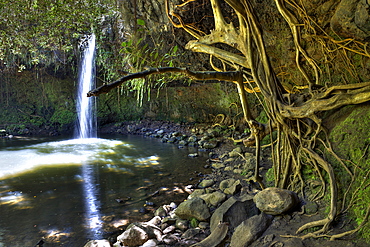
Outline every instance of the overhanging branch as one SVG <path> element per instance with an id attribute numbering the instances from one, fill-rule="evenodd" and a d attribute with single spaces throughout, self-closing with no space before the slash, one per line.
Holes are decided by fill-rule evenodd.
<path id="1" fill-rule="evenodd" d="M 144 78 L 147 76 L 154 74 L 175 73 L 181 73 L 186 75 L 190 78 L 196 80 L 203 80 L 201 81 L 210 80 L 215 80 L 228 81 L 235 82 L 242 78 L 242 72 L 238 71 L 226 72 L 218 72 L 212 71 L 196 72 L 186 69 L 188 68 L 168 67 L 162 67 L 160 68 L 150 68 L 144 71 L 139 72 L 130 74 L 123 77 L 113 82 L 108 84 L 104 84 L 98 88 L 94 89 L 87 93 L 87 97 L 95 96 L 99 96 L 101 94 L 105 94 L 115 88 L 121 86 L 125 82 L 133 79 Z"/>

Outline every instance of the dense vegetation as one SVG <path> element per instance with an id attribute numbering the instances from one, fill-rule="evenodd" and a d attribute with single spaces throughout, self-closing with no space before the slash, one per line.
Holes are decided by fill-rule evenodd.
<path id="1" fill-rule="evenodd" d="M 208 67 L 213 71 L 197 71 L 183 68 L 178 56 L 183 50 L 175 44 L 165 45 L 160 35 L 156 35 L 146 26 L 151 19 L 134 18 L 134 31 L 121 43 L 104 24 L 117 20 L 117 13 L 110 1 L 48 1 L 12 2 L 1 0 L 0 6 L 2 10 L 0 21 L 0 70 L 24 71 L 29 69 L 58 71 L 59 66 L 76 64 L 78 43 L 85 34 L 96 32 L 101 41 L 97 62 L 101 69 L 98 75 L 102 81 L 113 81 L 120 73 L 126 75 L 111 83 L 102 85 L 91 92 L 89 96 L 98 96 L 109 103 L 103 104 L 105 113 L 110 111 L 112 99 L 115 103 L 114 108 L 129 107 L 128 103 L 119 96 L 136 90 L 139 101 L 148 96 L 152 89 L 165 86 L 171 81 L 184 80 L 179 75 L 199 80 L 219 80 L 232 82 L 238 91 L 245 122 L 249 125 L 251 136 L 243 141 L 244 145 L 255 146 L 257 162 L 254 180 L 264 187 L 258 172 L 261 139 L 270 136 L 274 166 L 273 171 L 276 186 L 297 191 L 304 198 L 309 195 L 311 200 L 323 200 L 330 205 L 323 219 L 303 226 L 297 232 L 309 229 L 316 229 L 300 237 L 324 237 L 339 238 L 360 230 L 369 237 L 370 228 L 367 223 L 370 211 L 369 190 L 369 139 L 341 158 L 335 151 L 332 144 L 336 144 L 337 150 L 343 153 L 342 140 L 353 142 L 340 126 L 333 127 L 331 138 L 323 123 L 333 110 L 345 109 L 347 105 L 361 104 L 370 100 L 369 57 L 366 40 L 363 36 L 353 37 L 349 34 L 335 32 L 335 28 L 330 28 L 319 13 L 305 11 L 309 1 L 287 1 L 277 0 L 266 3 L 245 0 L 205 1 L 187 1 L 178 5 L 172 1 L 166 0 L 166 13 L 173 26 L 181 29 L 195 39 L 185 46 L 189 50 L 210 55 Z M 43 80 L 42 95 L 53 98 L 36 110 L 31 107 L 14 109 L 34 116 L 35 123 L 42 124 L 48 121 L 64 124 L 73 119 L 72 106 L 67 99 L 71 93 L 61 85 L 59 97 L 50 93 L 53 89 Z M 359 228 L 336 235 L 329 235 L 328 232 L 333 222 L 349 211 L 356 220 Z M 255 102 L 259 102 L 263 113 L 251 114 Z M 267 122 L 258 122 L 256 116 L 267 115 Z M 313 181 L 319 184 L 314 191 L 307 189 Z M 34 82 L 39 75 L 32 72 L 32 78 L 24 83 Z M 20 85 L 18 98 L 31 93 L 22 91 Z M 1 90 L 5 92 L 10 81 L 8 76 L 7 83 Z M 172 72 L 171 76 L 165 78 L 162 73 Z M 353 111 L 351 117 L 355 119 L 359 112 Z M 7 94 L 0 99 L 5 103 L 8 98 Z M 151 80 L 146 76 L 156 74 Z M 344 188 L 340 183 L 351 185 Z M 49 113 L 49 120 L 43 119 Z M 362 129 L 367 129 L 367 122 Z"/>

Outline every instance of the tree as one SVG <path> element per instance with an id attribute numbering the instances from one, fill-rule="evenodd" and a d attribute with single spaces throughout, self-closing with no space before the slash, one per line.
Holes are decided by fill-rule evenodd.
<path id="1" fill-rule="evenodd" d="M 338 192 L 336 175 L 332 165 L 320 153 L 325 151 L 339 162 L 352 180 L 356 179 L 355 172 L 359 167 L 346 163 L 333 152 L 326 130 L 322 125 L 322 113 L 347 105 L 364 103 L 370 100 L 370 83 L 357 78 L 355 83 L 347 84 L 329 81 L 331 72 L 325 72 L 317 61 L 315 61 L 303 47 L 300 34 L 303 30 L 311 35 L 312 44 L 321 44 L 324 55 L 336 51 L 345 53 L 349 52 L 365 57 L 370 57 L 365 44 L 355 40 L 333 38 L 311 18 L 307 14 L 301 5 L 293 1 L 275 0 L 276 8 L 286 22 L 292 37 L 296 54 L 296 66 L 305 82 L 297 81 L 292 85 L 282 83 L 278 78 L 267 53 L 262 27 L 256 15 L 255 8 L 249 0 L 210 0 L 214 19 L 214 29 L 209 33 L 186 22 L 178 10 L 195 2 L 190 0 L 183 4 L 170 6 L 169 1 L 166 0 L 167 14 L 174 26 L 183 29 L 195 38 L 187 44 L 186 48 L 192 51 L 209 54 L 212 67 L 216 71 L 208 72 L 196 72 L 181 68 L 152 68 L 142 72 L 127 75 L 112 83 L 104 85 L 90 92 L 87 96 L 95 96 L 105 93 L 131 79 L 144 77 L 156 73 L 178 72 L 199 80 L 217 79 L 234 82 L 237 86 L 245 118 L 251 130 L 251 136 L 243 141 L 246 146 L 255 145 L 257 162 L 254 178 L 263 187 L 258 171 L 261 139 L 275 131 L 277 137 L 271 140 L 275 185 L 281 188 L 289 188 L 304 194 L 305 181 L 302 172 L 302 166 L 310 166 L 322 182 L 321 193 L 325 193 L 328 182 L 330 193 L 330 210 L 326 218 L 306 224 L 298 229 L 297 233 L 309 228 L 320 227 L 318 231 L 302 236 L 302 238 L 327 236 L 330 225 L 340 213 L 346 211 L 348 206 L 344 202 L 340 208 L 338 201 L 346 202 L 349 189 L 343 195 Z M 262 101 L 269 120 L 268 124 L 262 124 L 256 121 L 250 113 L 246 95 L 247 91 L 253 92 Z M 370 210 L 369 206 L 359 227 L 352 231 L 330 236 L 332 240 L 359 230 L 367 221 Z M 213 61 L 215 58 L 219 60 L 222 67 L 217 66 Z M 327 181 L 321 174 L 326 173 Z M 229 7 L 229 12 L 224 10 Z M 290 7 L 285 6 L 289 3 Z"/>
<path id="2" fill-rule="evenodd" d="M 80 1 L 64 0 L 54 0 L 50 1 L 40 0 L 25 1 L 17 0 L 13 1 L 5 0 L 0 0 L 0 66 L 7 69 L 16 68 L 18 71 L 38 65 L 54 65 L 71 63 L 75 55 L 74 51 L 82 35 L 89 34 L 93 31 L 100 31 L 100 27 L 101 23 L 106 16 L 114 15 L 114 11 L 112 1 L 108 0 L 99 1 L 87 0 Z"/>

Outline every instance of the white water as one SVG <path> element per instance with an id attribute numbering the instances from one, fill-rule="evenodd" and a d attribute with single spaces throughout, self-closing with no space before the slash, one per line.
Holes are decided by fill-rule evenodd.
<path id="1" fill-rule="evenodd" d="M 78 116 L 77 131 L 76 137 L 81 139 L 86 138 L 93 138 L 97 136 L 96 131 L 96 120 L 94 112 L 94 97 L 87 97 L 87 93 L 94 87 L 94 67 L 95 45 L 95 36 L 93 33 L 90 38 L 82 43 L 82 48 L 84 48 L 83 57 L 81 64 L 78 84 L 77 99 L 77 112 Z"/>

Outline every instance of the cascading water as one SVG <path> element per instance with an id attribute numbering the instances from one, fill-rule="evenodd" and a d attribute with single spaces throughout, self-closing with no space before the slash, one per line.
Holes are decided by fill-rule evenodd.
<path id="1" fill-rule="evenodd" d="M 95 84 L 94 81 L 94 67 L 95 45 L 95 36 L 93 33 L 88 39 L 83 41 L 80 48 L 84 49 L 83 56 L 80 69 L 78 85 L 77 100 L 77 108 L 78 120 L 75 137 L 80 139 L 89 138 L 93 138 L 97 136 L 96 131 L 96 118 L 93 110 L 95 104 L 94 97 L 86 97 L 87 93 L 92 89 Z"/>
<path id="2" fill-rule="evenodd" d="M 87 93 L 94 87 L 94 67 L 95 45 L 95 36 L 93 33 L 88 39 L 83 41 L 81 45 L 81 49 L 84 49 L 80 70 L 78 85 L 77 104 L 78 121 L 76 131 L 76 138 L 84 142 L 90 143 L 98 139 L 91 139 L 97 137 L 96 128 L 96 118 L 94 113 L 95 103 L 93 97 L 87 97 Z M 90 237 L 97 239 L 101 238 L 101 226 L 102 228 L 101 216 L 99 210 L 99 202 L 97 198 L 98 194 L 97 182 L 94 176 L 94 166 L 84 163 L 82 167 L 83 189 L 86 209 L 86 222 L 89 228 Z"/>

